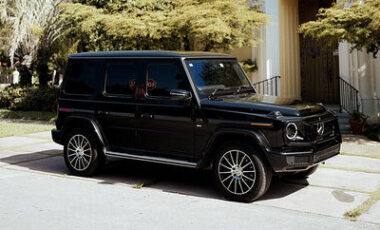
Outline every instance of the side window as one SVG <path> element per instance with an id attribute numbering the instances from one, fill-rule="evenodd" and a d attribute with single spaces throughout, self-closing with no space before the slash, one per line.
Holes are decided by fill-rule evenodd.
<path id="1" fill-rule="evenodd" d="M 171 89 L 183 89 L 188 90 L 188 83 L 183 71 L 181 70 L 179 66 L 174 63 L 152 63 L 148 65 L 148 73 L 146 85 L 148 95 L 151 96 L 169 97 Z"/>
<path id="2" fill-rule="evenodd" d="M 117 64 L 110 64 L 107 69 L 107 74 L 106 87 L 105 89 L 106 93 L 112 94 L 125 95 L 133 95 L 135 87 L 137 76 L 137 68 L 135 64 L 135 63 L 119 63 Z"/>
<path id="3" fill-rule="evenodd" d="M 93 94 L 97 83 L 97 77 L 100 70 L 99 65 L 93 62 L 89 61 L 76 61 L 74 60 L 69 63 L 66 75 L 65 77 L 66 79 L 64 87 L 65 92 L 72 94 L 80 94 L 84 95 Z"/>

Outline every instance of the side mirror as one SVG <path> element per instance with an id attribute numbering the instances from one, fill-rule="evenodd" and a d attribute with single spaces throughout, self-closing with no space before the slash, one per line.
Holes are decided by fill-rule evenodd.
<path id="1" fill-rule="evenodd" d="M 190 92 L 186 90 L 171 90 L 170 93 L 171 100 L 182 101 L 189 100 L 193 97 L 192 96 L 191 92 Z"/>

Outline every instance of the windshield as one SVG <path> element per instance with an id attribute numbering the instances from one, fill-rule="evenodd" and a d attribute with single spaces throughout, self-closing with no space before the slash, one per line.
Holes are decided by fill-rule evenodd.
<path id="1" fill-rule="evenodd" d="M 255 92 L 245 75 L 239 64 L 236 60 L 226 59 L 209 59 L 193 60 L 189 59 L 191 60 L 186 60 L 186 64 L 189 71 L 197 88 L 201 94 L 206 96 L 220 94 L 228 94 L 244 92 Z"/>

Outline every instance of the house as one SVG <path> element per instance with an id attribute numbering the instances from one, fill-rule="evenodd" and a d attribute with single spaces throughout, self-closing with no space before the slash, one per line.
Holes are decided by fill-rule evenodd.
<path id="1" fill-rule="evenodd" d="M 303 38 L 298 32 L 299 24 L 315 19 L 319 8 L 330 6 L 334 0 L 262 0 L 265 13 L 271 16 L 270 24 L 262 28 L 259 35 L 263 42 L 257 47 L 236 49 L 231 52 L 241 60 L 249 59 L 256 60 L 258 67 L 258 71 L 251 74 L 251 78 L 259 92 L 269 95 L 268 100 L 278 101 L 289 103 L 296 101 L 302 101 L 326 104 L 332 108 L 336 108 L 337 112 L 341 112 L 348 114 L 358 109 L 376 119 L 380 118 L 380 58 L 375 59 L 365 51 L 351 51 L 350 44 L 342 43 L 333 53 L 323 49 L 323 44 L 314 40 Z"/>

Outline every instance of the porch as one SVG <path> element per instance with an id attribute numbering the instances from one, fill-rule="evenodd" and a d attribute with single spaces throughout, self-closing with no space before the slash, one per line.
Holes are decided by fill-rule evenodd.
<path id="1" fill-rule="evenodd" d="M 319 9 L 330 6 L 335 0 L 263 0 L 264 11 L 271 16 L 270 24 L 262 28 L 260 35 L 263 42 L 257 47 L 251 48 L 243 48 L 235 50 L 231 53 L 243 60 L 248 59 L 256 60 L 258 71 L 250 75 L 259 93 L 270 95 L 275 97 L 274 101 L 282 103 L 293 103 L 297 101 L 319 103 L 326 104 L 348 117 L 356 109 L 370 116 L 375 120 L 380 119 L 380 60 L 375 58 L 363 51 L 351 51 L 350 45 L 345 43 L 340 44 L 335 51 L 324 50 L 323 44 L 317 41 L 303 38 L 298 32 L 299 25 L 310 20 L 314 20 Z"/>

